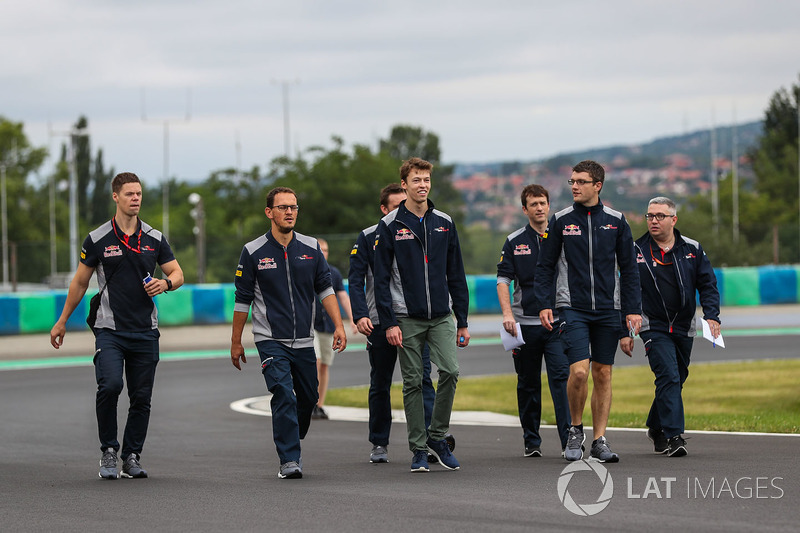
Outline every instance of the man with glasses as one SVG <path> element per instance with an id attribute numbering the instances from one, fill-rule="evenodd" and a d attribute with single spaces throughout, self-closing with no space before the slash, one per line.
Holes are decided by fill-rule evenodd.
<path id="1" fill-rule="evenodd" d="M 708 323 L 714 339 L 720 335 L 720 298 L 714 271 L 701 245 L 696 241 L 682 235 L 675 227 L 677 219 L 675 202 L 665 197 L 656 197 L 649 201 L 646 218 L 649 231 L 635 242 L 641 285 L 643 316 L 641 334 L 649 364 L 655 376 L 655 396 L 646 422 L 648 438 L 653 442 L 655 453 L 678 457 L 687 455 L 686 443 L 682 436 L 684 429 L 684 413 L 682 395 L 682 387 L 687 378 L 693 341 L 696 334 L 696 293 L 703 309 L 703 317 Z M 632 336 L 621 338 L 620 348 L 631 357 L 634 341 Z"/>
<path id="2" fill-rule="evenodd" d="M 544 241 L 536 269 L 534 287 L 542 325 L 550 331 L 556 325 L 570 366 L 567 390 L 572 421 L 565 451 L 566 461 L 582 460 L 585 440 L 582 418 L 588 392 L 588 376 L 591 368 L 593 387 L 591 402 L 593 436 L 590 457 L 601 462 L 619 462 L 619 455 L 611 451 L 605 435 L 612 398 L 611 379 L 622 314 L 628 327 L 635 335 L 641 324 L 641 297 L 631 231 L 623 214 L 604 205 L 599 198 L 604 182 L 604 168 L 594 161 L 582 161 L 573 168 L 570 184 L 574 202 L 572 206 L 556 213 L 550 220 L 548 238 Z M 559 322 L 554 321 L 554 309 L 558 312 Z"/>
<path id="3" fill-rule="evenodd" d="M 273 438 L 280 461 L 279 478 L 302 478 L 302 464 L 300 443 L 309 429 L 312 411 L 318 400 L 318 385 L 313 338 L 313 321 L 315 301 L 318 297 L 335 326 L 331 348 L 339 352 L 344 350 L 347 342 L 337 301 L 332 287 L 330 270 L 316 239 L 294 232 L 299 208 L 294 190 L 284 187 L 276 187 L 267 194 L 265 213 L 271 224 L 270 231 L 245 245 L 242 251 L 235 275 L 235 302 L 232 328 L 231 355 L 232 364 L 239 370 L 246 359 L 241 339 L 251 305 L 253 309 L 252 325 L 254 337 L 267 387 L 272 396 L 271 403 Z"/>

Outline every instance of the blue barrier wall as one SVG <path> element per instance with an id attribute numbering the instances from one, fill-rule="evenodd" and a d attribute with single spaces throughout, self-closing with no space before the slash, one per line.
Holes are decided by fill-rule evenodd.
<path id="1" fill-rule="evenodd" d="M 715 269 L 723 306 L 749 305 L 788 304 L 800 303 L 800 266 L 743 267 Z M 234 301 L 234 285 L 224 284 L 186 285 L 177 291 L 158 296 L 154 299 L 159 310 L 159 321 L 162 326 L 181 325 L 231 323 Z M 0 335 L 11 335 L 49 332 L 52 326 L 60 315 L 67 294 L 66 290 L 29 293 L 0 294 Z M 496 277 L 492 275 L 468 276 L 468 288 L 470 292 L 470 314 L 500 314 L 496 290 Z M 88 311 L 88 302 L 94 292 L 89 290 L 67 323 L 68 330 L 87 329 L 85 318 Z"/>

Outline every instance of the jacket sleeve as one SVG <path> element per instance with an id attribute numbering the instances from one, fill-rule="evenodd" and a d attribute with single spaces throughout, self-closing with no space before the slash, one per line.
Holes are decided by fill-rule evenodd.
<path id="1" fill-rule="evenodd" d="M 249 253 L 246 247 L 243 247 L 235 273 L 234 281 L 235 289 L 235 300 L 234 311 L 249 312 L 250 306 L 255 297 L 256 279 L 252 261 Z"/>
<path id="2" fill-rule="evenodd" d="M 561 254 L 563 243 L 563 235 L 559 224 L 554 214 L 549 221 L 547 238 L 543 240 L 534 276 L 534 293 L 538 310 L 547 309 L 554 309 L 555 303 L 555 281 L 557 262 Z"/>
<path id="3" fill-rule="evenodd" d="M 452 231 L 449 239 L 448 246 L 447 279 L 450 296 L 452 300 L 452 307 L 455 315 L 458 328 L 468 328 L 469 293 L 458 235 L 455 224 L 452 224 Z"/>
<path id="4" fill-rule="evenodd" d="M 348 276 L 349 294 L 350 302 L 353 314 L 353 321 L 357 322 L 360 318 L 369 317 L 369 310 L 366 298 L 365 287 L 369 264 L 367 247 L 368 245 L 365 233 L 361 232 L 358 237 L 357 241 L 350 254 L 350 266 Z"/>
<path id="5" fill-rule="evenodd" d="M 394 242 L 388 226 L 382 220 L 378 226 L 376 237 L 374 268 L 373 272 L 374 278 L 374 287 L 376 307 L 381 327 L 385 330 L 398 325 L 392 306 L 391 284 L 392 268 L 394 257 Z"/>
<path id="6" fill-rule="evenodd" d="M 720 312 L 720 296 L 717 284 L 717 280 L 712 266 L 701 245 L 698 244 L 698 251 L 696 281 L 696 288 L 699 294 L 700 303 L 703 309 L 703 318 L 706 320 L 714 320 L 721 323 L 719 316 Z"/>
<path id="7" fill-rule="evenodd" d="M 620 272 L 620 297 L 621 311 L 623 315 L 636 314 L 642 315 L 642 304 L 640 280 L 631 229 L 623 215 L 621 220 L 617 238 L 616 254 Z"/>
<path id="8" fill-rule="evenodd" d="M 510 285 L 515 278 L 516 275 L 514 265 L 512 245 L 509 239 L 507 237 L 502 248 L 499 264 L 497 264 L 497 279 L 498 283 L 504 283 Z"/>

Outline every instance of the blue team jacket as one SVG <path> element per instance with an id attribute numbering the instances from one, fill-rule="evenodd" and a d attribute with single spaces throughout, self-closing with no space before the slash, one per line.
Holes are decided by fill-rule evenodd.
<path id="1" fill-rule="evenodd" d="M 252 304 L 252 322 L 255 341 L 275 340 L 293 348 L 313 347 L 313 329 L 316 297 L 322 299 L 334 293 L 329 268 L 316 239 L 294 232 L 294 236 L 286 247 L 277 242 L 270 232 L 246 244 L 243 248 L 235 275 L 235 311 L 248 312 Z"/>
<path id="2" fill-rule="evenodd" d="M 638 266 L 641 279 L 643 318 L 641 330 L 650 330 L 674 333 L 695 337 L 696 331 L 695 313 L 696 309 L 696 290 L 699 295 L 700 302 L 704 312 L 703 319 L 719 321 L 720 299 L 716 277 L 712 266 L 699 242 L 683 236 L 674 228 L 675 242 L 672 250 L 673 262 L 677 282 L 681 290 L 681 308 L 675 316 L 669 316 L 649 258 L 652 241 L 650 234 L 646 233 L 635 242 Z"/>
<path id="3" fill-rule="evenodd" d="M 456 227 L 449 215 L 434 208 L 433 203 L 429 200 L 429 206 L 420 225 L 417 217 L 407 209 L 404 200 L 398 208 L 384 217 L 378 225 L 374 268 L 376 305 L 380 324 L 384 330 L 397 325 L 396 316 L 429 319 L 451 314 L 451 304 L 459 328 L 467 327 L 469 295 Z"/>
<path id="4" fill-rule="evenodd" d="M 641 294 L 631 231 L 623 214 L 599 203 L 589 208 L 576 202 L 571 206 L 556 213 L 550 219 L 548 237 L 544 240 L 536 272 L 535 291 L 539 309 L 569 307 L 581 310 L 621 310 L 623 315 L 641 314 Z M 553 279 L 557 277 L 554 291 Z"/>

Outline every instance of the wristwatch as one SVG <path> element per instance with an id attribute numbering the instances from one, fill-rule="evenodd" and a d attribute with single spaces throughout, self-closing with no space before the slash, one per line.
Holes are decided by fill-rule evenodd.
<path id="1" fill-rule="evenodd" d="M 168 278 L 164 278 L 167 284 L 167 288 L 165 292 L 167 291 L 171 291 L 173 286 L 173 285 L 170 279 Z"/>

